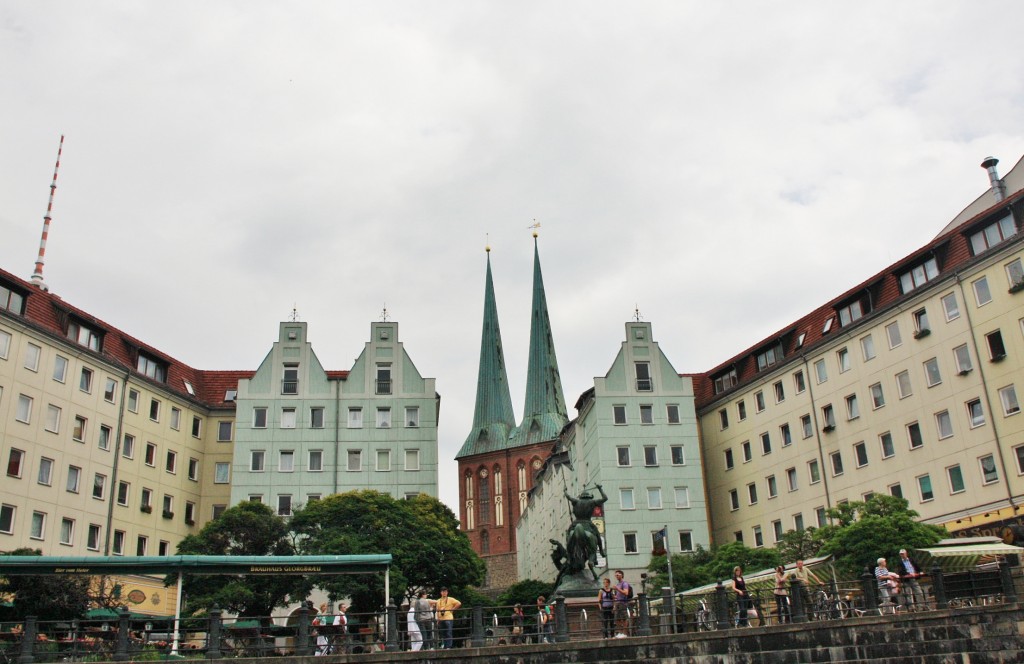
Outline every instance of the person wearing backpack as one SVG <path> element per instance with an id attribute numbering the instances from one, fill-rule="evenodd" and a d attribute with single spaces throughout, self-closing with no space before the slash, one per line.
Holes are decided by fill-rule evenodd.
<path id="1" fill-rule="evenodd" d="M 625 638 L 629 633 L 629 613 L 628 606 L 633 597 L 633 590 L 631 585 L 624 580 L 624 572 L 621 570 L 615 570 L 616 584 L 612 587 L 615 594 L 614 607 L 615 620 L 617 632 L 614 638 Z"/>

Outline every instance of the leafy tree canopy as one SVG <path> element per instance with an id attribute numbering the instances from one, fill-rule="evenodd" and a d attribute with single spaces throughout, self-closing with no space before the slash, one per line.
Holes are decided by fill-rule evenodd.
<path id="1" fill-rule="evenodd" d="M 776 550 L 768 548 L 750 548 L 739 542 L 730 543 L 707 550 L 700 546 L 691 554 L 675 554 L 672 558 L 672 565 L 674 588 L 676 592 L 732 578 L 733 567 L 739 566 L 743 568 L 745 574 L 777 566 L 779 562 L 779 555 Z M 668 587 L 667 559 L 664 555 L 653 557 L 648 569 L 655 574 L 649 581 L 649 588 Z"/>
<path id="2" fill-rule="evenodd" d="M 784 564 L 794 563 L 799 560 L 804 560 L 818 556 L 824 543 L 821 530 L 812 527 L 798 530 L 792 530 L 785 532 L 775 547 L 780 556 L 780 562 Z"/>
<path id="3" fill-rule="evenodd" d="M 531 579 L 526 579 L 509 586 L 497 599 L 497 604 L 502 607 L 520 604 L 524 607 L 524 611 L 535 605 L 537 597 L 543 596 L 550 601 L 555 587 L 554 583 Z"/>
<path id="4" fill-rule="evenodd" d="M 227 510 L 218 518 L 206 524 L 198 534 L 185 537 L 176 548 L 180 555 L 236 555 L 241 556 L 296 555 L 290 540 L 288 524 L 269 507 L 259 502 L 246 501 Z M 246 617 L 270 616 L 275 608 L 287 606 L 290 602 L 305 599 L 312 585 L 307 578 L 296 576 L 186 575 L 183 580 L 186 601 L 184 613 L 189 614 L 216 605 L 225 610 Z"/>
<path id="5" fill-rule="evenodd" d="M 834 524 L 819 529 L 823 543 L 821 554 L 834 554 L 836 567 L 841 575 L 851 577 L 857 576 L 864 572 L 865 567 L 873 568 L 878 557 L 884 557 L 891 560 L 897 558 L 899 549 L 927 547 L 948 536 L 948 532 L 942 527 L 920 523 L 915 520 L 919 513 L 910 509 L 905 499 L 887 495 L 874 495 L 865 502 L 857 501 L 840 505 L 828 511 L 828 515 Z"/>
<path id="6" fill-rule="evenodd" d="M 423 495 L 399 501 L 387 494 L 371 490 L 360 490 L 331 496 L 310 503 L 295 511 L 290 523 L 300 547 L 300 553 L 308 555 L 346 555 L 390 553 L 393 557 L 390 579 L 392 595 L 411 597 L 423 589 L 435 598 L 443 585 L 456 597 L 470 586 L 480 584 L 484 577 L 484 564 L 471 548 L 467 537 L 458 528 L 458 521 L 449 508 L 435 498 Z M 350 596 L 355 613 L 382 609 L 383 578 L 379 575 L 316 576 L 315 584 L 327 591 L 332 600 Z"/>
<path id="7" fill-rule="evenodd" d="M 90 577 L 82 576 L 43 575 L 28 576 L 14 575 L 0 578 L 0 594 L 12 596 L 14 607 L 4 615 L 11 620 L 24 620 L 25 616 L 33 615 L 44 621 L 69 620 L 82 617 L 90 604 Z M 19 548 L 4 554 L 16 556 L 42 556 L 41 550 L 28 548 Z"/>

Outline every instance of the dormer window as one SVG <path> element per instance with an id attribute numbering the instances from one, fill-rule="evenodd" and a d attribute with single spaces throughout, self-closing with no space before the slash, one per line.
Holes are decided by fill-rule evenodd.
<path id="1" fill-rule="evenodd" d="M 738 375 L 737 370 L 734 368 L 714 378 L 714 391 L 716 395 L 738 385 Z"/>
<path id="2" fill-rule="evenodd" d="M 0 282 L 0 309 L 6 310 L 18 315 L 23 315 L 25 297 L 22 293 L 9 287 Z"/>
<path id="3" fill-rule="evenodd" d="M 838 310 L 841 326 L 844 327 L 859 319 L 864 315 L 860 301 L 856 301 Z"/>
<path id="4" fill-rule="evenodd" d="M 758 371 L 762 371 L 772 366 L 783 359 L 783 350 L 781 342 L 776 344 L 765 350 L 757 354 L 757 361 Z"/>
<path id="5" fill-rule="evenodd" d="M 94 351 L 99 351 L 101 343 L 101 335 L 97 330 L 86 325 L 78 321 L 73 320 L 69 322 L 67 333 L 67 338 Z"/>
<path id="6" fill-rule="evenodd" d="M 140 352 L 138 357 L 137 366 L 137 370 L 148 377 L 160 382 L 166 382 L 167 370 L 166 364 L 150 356 L 148 356 Z"/>
<path id="7" fill-rule="evenodd" d="M 975 256 L 1013 236 L 1017 234 L 1017 229 L 1012 216 L 1009 214 L 1001 219 L 982 228 L 969 236 L 972 252 Z"/>
<path id="8" fill-rule="evenodd" d="M 938 276 L 939 272 L 936 259 L 933 256 L 922 263 L 903 273 L 899 277 L 901 289 L 902 293 L 906 294 L 923 285 Z"/>

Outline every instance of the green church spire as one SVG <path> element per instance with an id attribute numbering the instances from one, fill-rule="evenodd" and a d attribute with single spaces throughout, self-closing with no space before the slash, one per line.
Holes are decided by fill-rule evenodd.
<path id="1" fill-rule="evenodd" d="M 526 397 L 523 421 L 515 434 L 514 446 L 518 446 L 555 439 L 568 421 L 566 408 L 551 329 L 535 232 L 534 237 L 534 258 L 533 297 Z"/>
<path id="2" fill-rule="evenodd" d="M 489 255 L 490 251 L 488 246 L 483 323 L 475 410 L 472 429 L 456 458 L 504 448 L 508 445 L 510 436 L 515 427 L 515 421 L 506 372 Z"/>

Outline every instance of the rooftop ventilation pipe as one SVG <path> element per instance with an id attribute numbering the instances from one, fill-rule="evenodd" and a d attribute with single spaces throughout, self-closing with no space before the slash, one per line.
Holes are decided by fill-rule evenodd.
<path id="1" fill-rule="evenodd" d="M 1006 197 L 1005 184 L 999 177 L 996 167 L 999 159 L 989 156 L 981 163 L 981 167 L 986 169 L 988 173 L 992 189 L 997 201 L 1001 201 Z"/>

